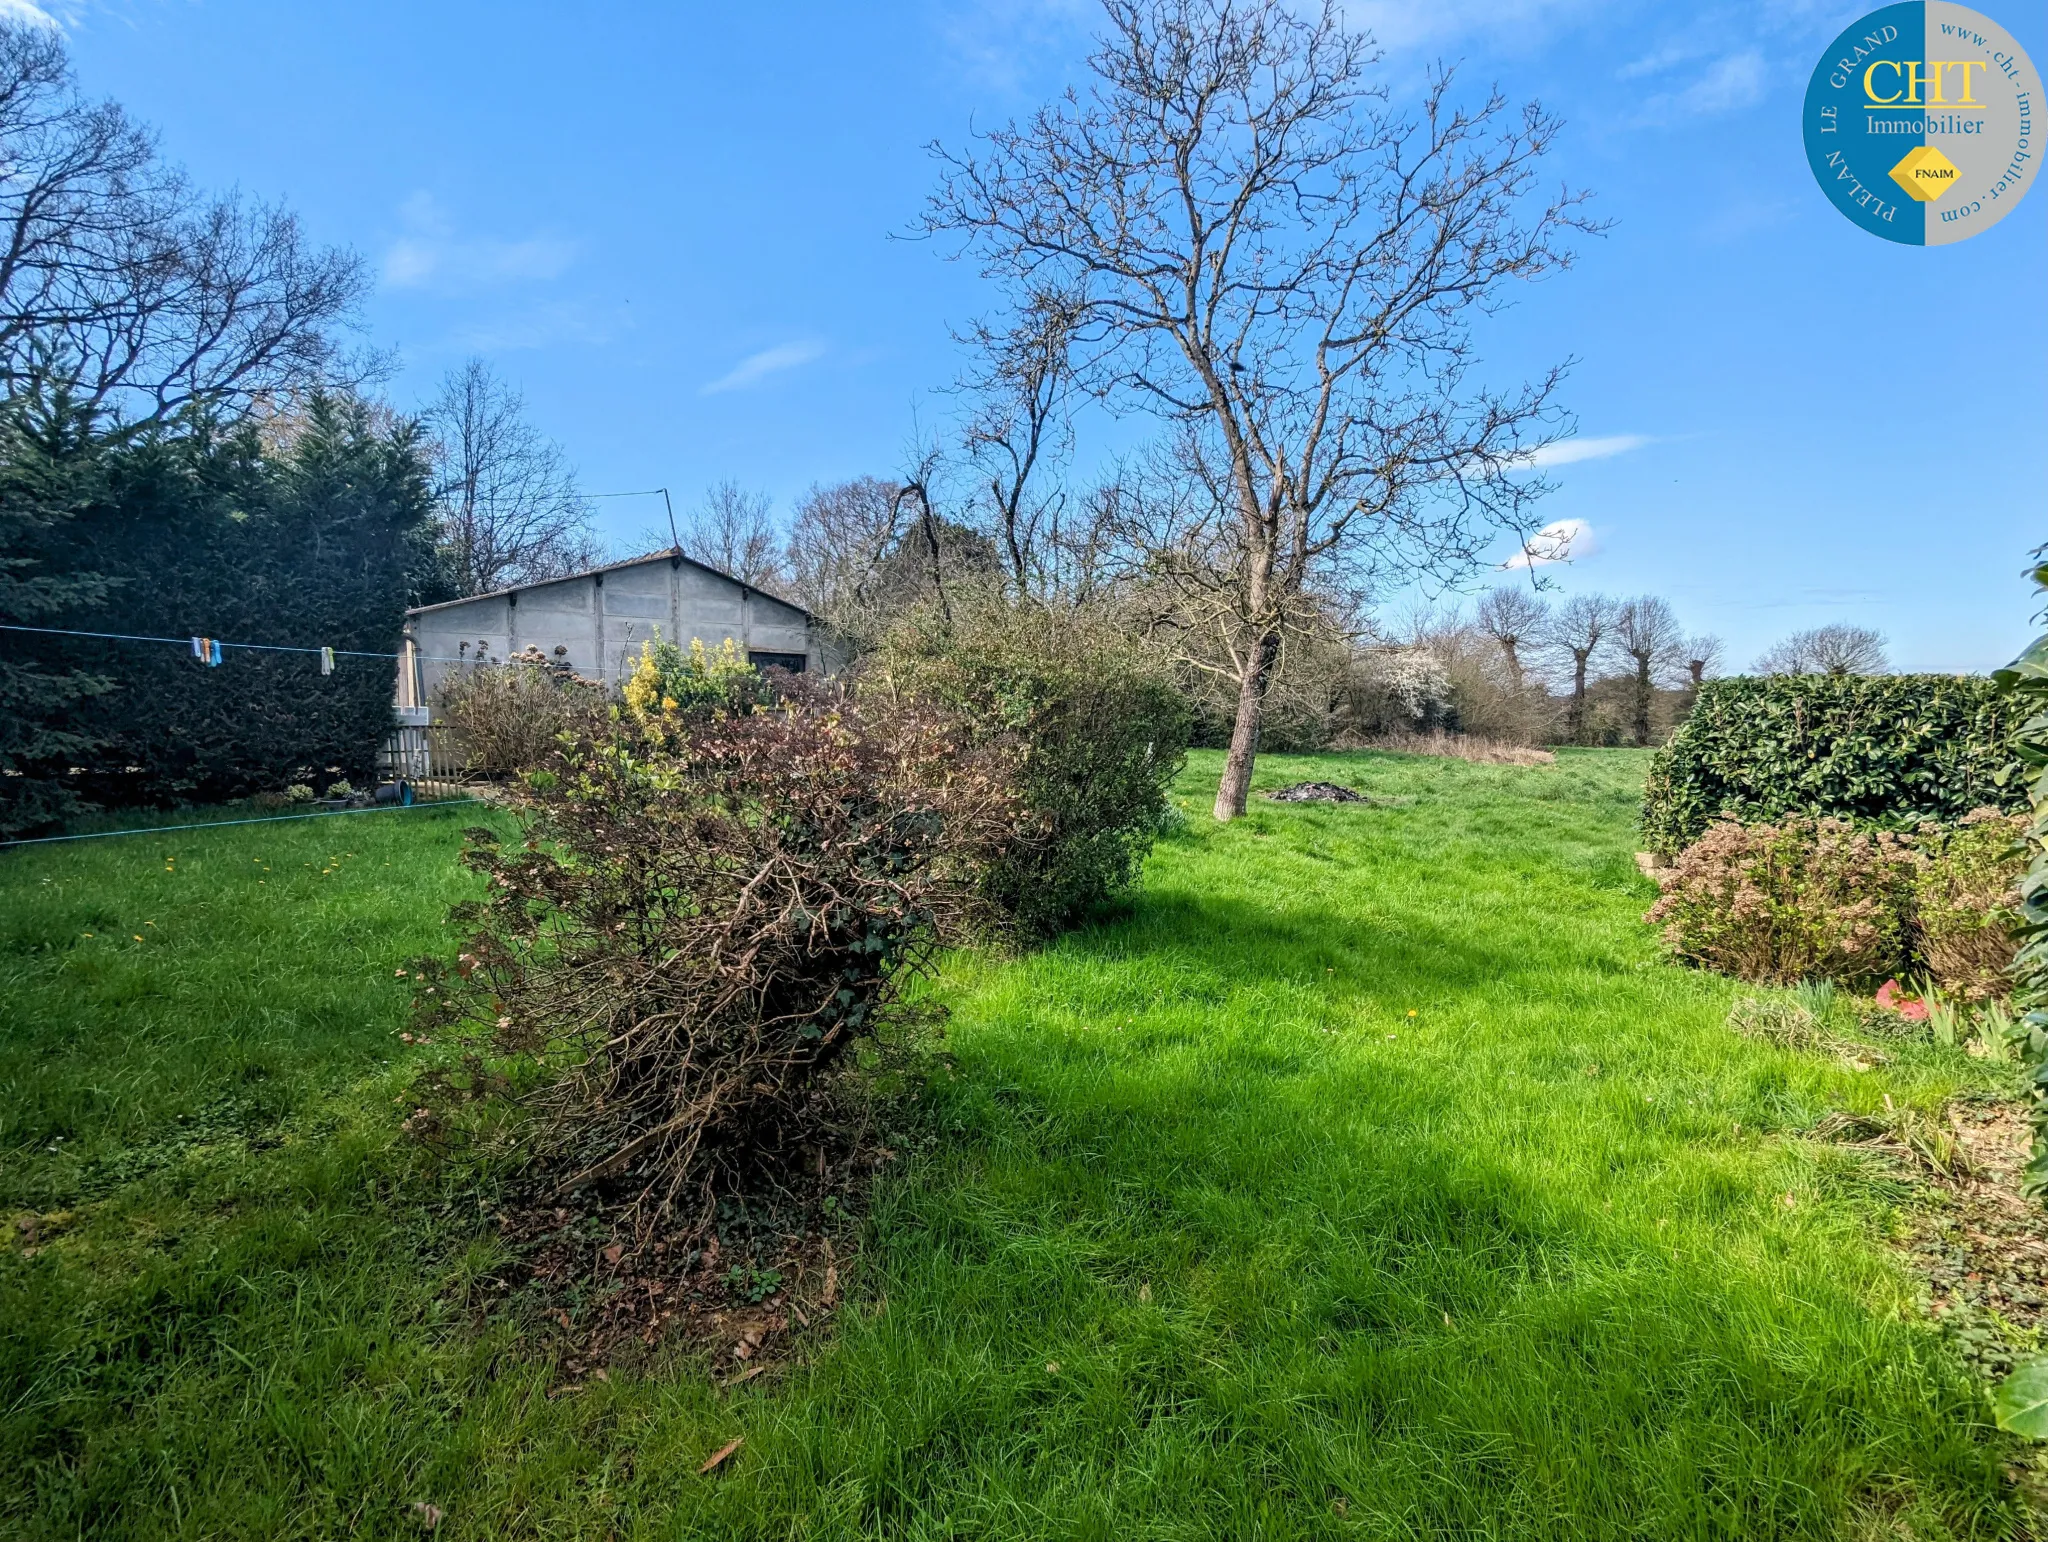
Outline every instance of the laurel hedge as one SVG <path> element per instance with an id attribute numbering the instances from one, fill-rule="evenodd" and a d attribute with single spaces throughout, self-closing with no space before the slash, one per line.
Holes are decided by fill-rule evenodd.
<path id="1" fill-rule="evenodd" d="M 1950 824 L 1980 806 L 2019 811 L 2028 802 L 2014 735 L 2025 713 L 1987 677 L 1923 674 L 1886 676 L 1809 675 L 1730 678 L 1705 683 L 1689 717 L 1652 763 L 1642 823 L 1649 848 L 1673 856 L 1723 818 L 1749 823 L 1797 813 L 1902 829 L 1930 819 Z"/>

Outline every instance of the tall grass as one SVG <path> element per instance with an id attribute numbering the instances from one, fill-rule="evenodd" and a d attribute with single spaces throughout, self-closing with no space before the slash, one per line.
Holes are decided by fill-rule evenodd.
<path id="1" fill-rule="evenodd" d="M 957 956 L 930 989 L 953 1013 L 876 1191 L 849 1305 L 806 1363 L 721 1394 L 686 1354 L 665 1353 L 555 1398 L 543 1352 L 467 1312 L 465 1286 L 492 1261 L 487 1217 L 459 1174 L 412 1167 L 390 1144 L 403 1061 L 393 966 L 435 936 L 459 820 L 429 813 L 404 836 L 188 837 L 169 880 L 153 850 L 46 851 L 0 864 L 6 1139 L 0 1178 L 22 1229 L 0 1260 L 0 1528 L 22 1536 L 418 1536 L 417 1501 L 446 1512 L 439 1536 L 1077 1538 L 1993 1536 L 2016 1525 L 1979 1395 L 1925 1324 L 1883 1241 L 1899 1191 L 1795 1133 L 1833 1107 L 1923 1106 L 2001 1073 L 1930 1046 L 1868 1074 L 1726 1031 L 1727 985 L 1662 963 L 1638 917 L 1654 893 L 1630 862 L 1642 755 L 1567 751 L 1549 768 L 1378 756 L 1263 758 L 1262 785 L 1320 776 L 1385 796 L 1373 805 L 1269 805 L 1224 828 L 1200 818 L 1220 757 L 1198 754 L 1176 793 L 1193 818 L 1153 856 L 1132 907 L 1025 959 Z M 748 1443 L 710 1478 L 701 1460 L 742 1433 Z"/>

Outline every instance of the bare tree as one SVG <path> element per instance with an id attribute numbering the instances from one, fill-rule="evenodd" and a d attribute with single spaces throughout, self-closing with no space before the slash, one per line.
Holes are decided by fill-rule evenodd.
<path id="1" fill-rule="evenodd" d="M 969 337 L 979 359 L 964 384 L 979 400 L 965 435 L 965 448 L 986 502 L 987 520 L 1008 564 L 1008 582 L 1018 598 L 1034 598 L 1047 582 L 1048 547 L 1058 542 L 1066 494 L 1059 486 L 1044 487 L 1045 477 L 1071 448 L 1071 428 L 1066 409 L 1073 382 L 1069 355 L 1075 328 L 1085 312 L 1075 297 L 1050 291 L 1030 295 L 1006 330 L 979 323 Z"/>
<path id="2" fill-rule="evenodd" d="M 696 509 L 687 518 L 681 533 L 684 554 L 757 588 L 776 589 L 782 585 L 784 538 L 772 518 L 772 500 L 767 494 L 744 489 L 729 478 L 711 486 Z"/>
<path id="3" fill-rule="evenodd" d="M 1573 744 L 1584 743 L 1587 736 L 1586 698 L 1589 667 L 1604 645 L 1609 643 L 1617 612 L 1615 601 L 1598 594 L 1573 596 L 1554 612 L 1545 634 L 1545 645 L 1568 661 L 1571 678 L 1571 690 L 1566 713 L 1566 739 Z"/>
<path id="4" fill-rule="evenodd" d="M 1238 680 L 1230 751 L 1214 807 L 1219 820 L 1242 814 L 1286 614 L 1323 571 L 1371 574 L 1463 569 L 1500 530 L 1526 531 L 1526 505 L 1544 486 L 1526 471 L 1528 451 L 1550 436 L 1555 376 L 1505 394 L 1469 383 L 1471 318 L 1504 304 L 1504 286 L 1567 265 L 1566 234 L 1587 227 L 1570 193 L 1527 207 L 1537 168 L 1557 125 L 1532 104 L 1515 118 L 1497 94 L 1471 112 L 1451 105 L 1447 75 L 1434 78 L 1416 123 L 1393 112 L 1366 76 L 1379 57 L 1367 36 L 1346 30 L 1333 0 L 1305 10 L 1282 0 L 1105 0 L 1106 31 L 1090 60 L 1094 83 L 986 136 L 972 152 L 948 153 L 923 228 L 956 237 L 1022 299 L 1052 288 L 1083 300 L 1074 342 L 1082 381 L 1109 399 L 1183 420 L 1214 441 L 1228 493 L 1203 559 L 1224 562 L 1233 600 L 1228 654 Z"/>
<path id="5" fill-rule="evenodd" d="M 1712 634 L 1702 634 L 1687 639 L 1684 648 L 1687 670 L 1691 687 L 1696 692 L 1707 678 L 1719 674 L 1723 662 L 1725 650 L 1722 639 Z"/>
<path id="6" fill-rule="evenodd" d="M 1795 633 L 1774 645 L 1756 660 L 1755 672 L 1765 674 L 1882 674 L 1890 670 L 1884 635 L 1874 630 L 1843 623 L 1835 623 Z"/>
<path id="7" fill-rule="evenodd" d="M 1646 747 L 1651 741 L 1651 711 L 1658 683 L 1674 669 L 1683 666 L 1684 634 L 1669 604 L 1659 597 L 1644 595 L 1623 603 L 1615 613 L 1613 625 L 1614 643 L 1633 665 L 1631 701 L 1631 732 L 1635 744 Z"/>
<path id="8" fill-rule="evenodd" d="M 367 287 L 363 265 L 352 253 L 310 246 L 290 213 L 229 198 L 204 198 L 158 156 L 153 136 L 111 103 L 90 104 L 76 91 L 63 41 L 52 28 L 0 21 L 0 334 L 0 374 L 9 390 L 53 370 L 75 381 L 78 397 L 115 408 L 132 421 L 156 418 L 195 402 L 237 410 L 260 398 L 335 383 L 344 366 L 330 331 L 354 309 Z"/>
<path id="9" fill-rule="evenodd" d="M 598 543 L 590 528 L 590 511 L 559 448 L 525 420 L 523 397 L 478 358 L 447 375 L 439 394 L 423 415 L 435 465 L 440 543 L 461 594 L 470 595 L 578 571 L 599 560 Z"/>
<path id="10" fill-rule="evenodd" d="M 868 634 L 876 579 L 902 532 L 898 482 L 867 476 L 828 485 L 814 485 L 798 502 L 785 553 L 791 596 L 849 639 Z"/>
<path id="11" fill-rule="evenodd" d="M 1540 640 L 1549 619 L 1549 606 L 1538 596 L 1525 587 L 1508 586 L 1495 589 L 1482 596 L 1476 608 L 1476 625 L 1500 647 L 1515 690 L 1522 691 L 1525 681 L 1525 662 L 1521 649 Z"/>

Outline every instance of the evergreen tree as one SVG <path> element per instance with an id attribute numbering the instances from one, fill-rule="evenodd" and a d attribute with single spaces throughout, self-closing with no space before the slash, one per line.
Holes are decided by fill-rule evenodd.
<path id="1" fill-rule="evenodd" d="M 26 391 L 0 404 L 0 621 L 13 626 L 49 626 L 65 614 L 102 602 L 113 587 L 105 576 L 68 565 L 66 542 L 73 520 L 90 509 L 101 491 L 101 455 L 114 436 L 102 431 L 93 409 L 75 395 L 66 379 L 43 373 Z M 11 837 L 50 825 L 76 809 L 78 801 L 64 779 L 68 766 L 94 753 L 95 739 L 74 727 L 81 703 L 112 688 L 106 676 L 52 662 L 62 655 L 38 634 L 0 631 L 0 836 Z"/>
<path id="2" fill-rule="evenodd" d="M 280 788 L 295 781 L 366 783 L 391 722 L 395 664 L 406 605 L 447 596 L 432 546 L 427 462 L 412 424 L 385 425 L 353 398 L 317 396 L 289 420 L 221 422 L 198 409 L 135 432 L 102 425 L 48 392 L 11 408 L 0 450 L 0 525 L 7 541 L 0 600 L 6 619 L 93 632 L 287 645 L 300 653 L 228 649 L 218 669 L 174 645 L 1 634 L 0 744 L 4 744 L 6 816 L 14 830 L 55 821 L 84 802 L 111 807 L 210 801 Z M 337 650 L 334 672 L 322 674 L 319 648 Z"/>

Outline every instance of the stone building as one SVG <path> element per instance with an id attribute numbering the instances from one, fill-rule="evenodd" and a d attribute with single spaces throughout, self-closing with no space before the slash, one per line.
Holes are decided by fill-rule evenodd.
<path id="1" fill-rule="evenodd" d="M 805 610 L 672 550 L 571 575 L 408 611 L 398 668 L 397 703 L 401 723 L 426 725 L 441 680 L 470 661 L 501 661 L 532 646 L 583 675 L 616 686 L 632 671 L 644 643 L 658 635 L 687 647 L 694 638 L 714 648 L 731 638 L 757 666 L 816 671 L 824 667 L 812 618 Z"/>

